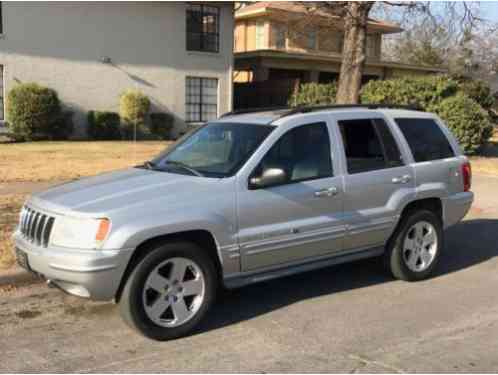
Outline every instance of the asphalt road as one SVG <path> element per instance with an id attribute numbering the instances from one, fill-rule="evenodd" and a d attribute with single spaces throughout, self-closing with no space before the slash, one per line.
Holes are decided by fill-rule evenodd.
<path id="1" fill-rule="evenodd" d="M 198 333 L 190 337 L 170 342 L 160 343 L 142 338 L 125 326 L 113 304 L 94 303 L 68 296 L 56 290 L 39 285 L 0 291 L 0 372 L 226 372 L 441 372 L 498 372 L 498 178 L 475 176 L 473 189 L 477 195 L 475 206 L 465 221 L 447 231 L 445 251 L 436 276 L 424 282 L 410 283 L 395 281 L 385 275 L 379 261 L 369 260 L 335 267 L 252 286 L 223 294 Z"/>

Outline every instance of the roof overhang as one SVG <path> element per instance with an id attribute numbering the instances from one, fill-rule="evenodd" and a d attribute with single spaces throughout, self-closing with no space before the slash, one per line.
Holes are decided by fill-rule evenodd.
<path id="1" fill-rule="evenodd" d="M 241 61 L 252 59 L 260 59 L 262 58 L 273 59 L 271 58 L 303 61 L 329 63 L 342 63 L 342 58 L 340 54 L 317 54 L 270 50 L 258 50 L 256 51 L 240 52 L 234 53 L 235 65 L 237 67 L 237 61 Z M 386 68 L 422 71 L 432 73 L 447 73 L 447 69 L 436 67 L 425 66 L 386 61 L 378 61 L 366 60 L 366 67 Z"/>

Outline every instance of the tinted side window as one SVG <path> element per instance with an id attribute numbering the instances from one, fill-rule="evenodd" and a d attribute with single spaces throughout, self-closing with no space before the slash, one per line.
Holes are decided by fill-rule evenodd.
<path id="1" fill-rule="evenodd" d="M 414 158 L 416 162 L 420 162 L 448 158 L 454 156 L 454 152 L 447 138 L 442 131 L 437 123 L 431 119 L 407 118 L 399 118 L 395 120 L 407 141 L 411 149 Z"/>
<path id="2" fill-rule="evenodd" d="M 388 126 L 383 119 L 375 119 L 373 121 L 380 137 L 383 145 L 387 162 L 387 167 L 397 167 L 403 165 L 402 155 L 398 146 Z"/>
<path id="3" fill-rule="evenodd" d="M 352 174 L 386 168 L 387 164 L 384 156 L 383 147 L 378 136 L 372 120 L 368 119 L 360 119 L 358 120 L 348 120 L 338 121 L 339 127 L 341 132 L 346 155 L 348 173 Z"/>
<path id="4" fill-rule="evenodd" d="M 333 176 L 331 157 L 329 136 L 326 124 L 324 122 L 320 122 L 297 127 L 284 134 L 273 146 L 265 156 L 256 170 L 257 175 L 262 174 L 266 169 L 275 168 L 283 169 L 288 177 L 288 183 Z"/>

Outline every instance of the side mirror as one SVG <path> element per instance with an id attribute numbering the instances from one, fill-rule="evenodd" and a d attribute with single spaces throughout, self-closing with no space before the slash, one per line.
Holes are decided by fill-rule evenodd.
<path id="1" fill-rule="evenodd" d="M 265 170 L 261 176 L 257 177 L 251 177 L 249 181 L 249 189 L 256 189 L 283 184 L 287 181 L 287 177 L 285 171 L 279 168 L 271 168 Z"/>

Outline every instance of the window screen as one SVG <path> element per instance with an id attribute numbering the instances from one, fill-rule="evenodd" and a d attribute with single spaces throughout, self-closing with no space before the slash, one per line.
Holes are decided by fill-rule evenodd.
<path id="1" fill-rule="evenodd" d="M 206 122 L 217 118 L 218 85 L 218 80 L 211 78 L 191 77 L 187 77 L 186 82 L 186 122 Z"/>
<path id="2" fill-rule="evenodd" d="M 286 30 L 284 25 L 273 25 L 272 29 L 274 34 L 274 39 L 275 47 L 278 49 L 284 49 L 286 46 Z"/>
<path id="3" fill-rule="evenodd" d="M 4 96 L 3 98 L 4 92 L 4 82 L 3 71 L 3 67 L 4 66 L 0 65 L 0 121 L 3 121 L 4 119 Z"/>
<path id="4" fill-rule="evenodd" d="M 257 22 L 256 27 L 256 41 L 255 41 L 257 50 L 258 49 L 264 49 L 265 47 L 265 26 L 264 22 Z"/>
<path id="5" fill-rule="evenodd" d="M 312 30 L 314 31 L 310 31 L 307 36 L 307 47 L 310 49 L 315 49 L 316 47 L 317 35 L 316 31 Z"/>
<path id="6" fill-rule="evenodd" d="M 200 4 L 189 4 L 187 10 L 187 50 L 192 51 L 219 52 L 219 7 Z"/>
<path id="7" fill-rule="evenodd" d="M 3 14 L 2 10 L 3 2 L 0 1 L 0 34 L 3 34 Z"/>
<path id="8" fill-rule="evenodd" d="M 437 123 L 431 119 L 409 118 L 399 118 L 395 120 L 407 141 L 411 149 L 414 158 L 416 162 L 430 161 L 452 157 L 454 156 L 454 152 L 447 138 Z"/>
<path id="9" fill-rule="evenodd" d="M 284 170 L 288 178 L 288 182 L 295 182 L 333 176 L 330 147 L 330 140 L 326 124 L 322 122 L 297 127 L 284 134 L 273 146 L 261 161 L 256 174 L 262 174 L 266 169 L 277 168 Z"/>

